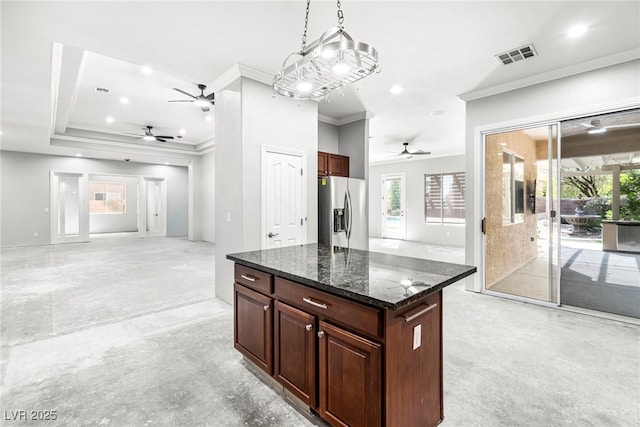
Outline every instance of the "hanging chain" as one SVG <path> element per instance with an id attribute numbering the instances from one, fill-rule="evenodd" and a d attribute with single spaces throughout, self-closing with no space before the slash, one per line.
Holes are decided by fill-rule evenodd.
<path id="1" fill-rule="evenodd" d="M 338 22 L 338 26 L 341 31 L 344 29 L 344 24 L 343 26 L 344 19 L 343 10 L 342 12 L 341 5 L 341 1 L 339 0 L 337 0 L 337 5 L 338 11 L 337 9 Z"/>
<path id="2" fill-rule="evenodd" d="M 301 55 L 305 51 L 306 47 L 307 36 L 308 20 L 310 8 L 310 1 L 312 0 L 307 0 L 306 11 L 305 16 L 304 31 L 302 37 L 301 51 Z"/>

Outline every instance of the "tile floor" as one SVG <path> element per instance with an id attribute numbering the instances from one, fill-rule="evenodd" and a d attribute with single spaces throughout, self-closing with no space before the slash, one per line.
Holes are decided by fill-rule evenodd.
<path id="1" fill-rule="evenodd" d="M 214 245 L 182 239 L 140 239 L 110 235 L 87 243 L 2 250 L 1 318 L 2 323 L 0 415 L 11 418 L 12 411 L 56 410 L 57 420 L 48 422 L 3 419 L 2 425 L 117 426 L 307 426 L 314 425 L 247 369 L 232 345 L 232 308 L 214 297 Z M 444 360 L 445 420 L 441 426 L 640 426 L 640 326 L 466 292 L 459 283 L 444 290 Z M 391 252 L 408 250 L 414 256 L 443 256 L 449 248 L 424 247 L 420 253 L 412 243 L 372 242 Z"/>

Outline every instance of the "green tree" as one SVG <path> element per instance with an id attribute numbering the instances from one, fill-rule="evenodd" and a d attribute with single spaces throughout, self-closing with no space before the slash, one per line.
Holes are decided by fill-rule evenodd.
<path id="1" fill-rule="evenodd" d="M 636 170 L 631 171 L 620 175 L 620 193 L 626 200 L 620 204 L 620 217 L 627 220 L 640 220 L 640 171 Z"/>
<path id="2" fill-rule="evenodd" d="M 389 203 L 389 211 L 390 215 L 397 216 L 400 214 L 401 195 L 400 184 L 399 180 L 392 180 L 388 191 Z"/>
<path id="3" fill-rule="evenodd" d="M 612 176 L 608 174 L 603 175 L 596 175 L 580 176 L 566 177 L 562 178 L 561 198 L 573 198 L 574 199 L 581 195 L 588 198 L 596 198 L 606 196 L 611 196 L 612 190 Z"/>

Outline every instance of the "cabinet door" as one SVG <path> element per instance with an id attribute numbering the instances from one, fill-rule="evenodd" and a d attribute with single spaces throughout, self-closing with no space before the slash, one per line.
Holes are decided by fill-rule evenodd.
<path id="1" fill-rule="evenodd" d="M 324 176 L 328 175 L 328 154 L 324 152 L 318 152 L 318 176 Z"/>
<path id="2" fill-rule="evenodd" d="M 342 161 L 340 156 L 333 154 L 329 154 L 328 159 L 328 170 L 330 175 L 337 176 L 341 176 L 342 174 Z"/>
<path id="3" fill-rule="evenodd" d="M 272 357 L 272 348 L 273 344 L 272 337 L 272 299 L 236 283 L 234 287 L 235 292 L 234 347 L 248 359 L 271 375 L 273 370 Z"/>
<path id="4" fill-rule="evenodd" d="M 321 321 L 318 334 L 320 350 L 319 355 L 320 409 L 320 415 L 335 426 L 363 427 L 381 426 L 381 355 L 380 345 Z"/>
<path id="5" fill-rule="evenodd" d="M 314 316 L 280 302 L 276 300 L 275 307 L 275 353 L 274 374 L 277 380 L 296 396 L 312 408 L 317 407 L 316 398 L 316 321 Z"/>

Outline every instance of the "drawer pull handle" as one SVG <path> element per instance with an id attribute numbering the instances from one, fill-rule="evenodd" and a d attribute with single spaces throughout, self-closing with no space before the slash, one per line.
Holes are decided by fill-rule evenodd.
<path id="1" fill-rule="evenodd" d="M 404 316 L 405 322 L 409 322 L 428 312 L 437 307 L 437 302 L 433 304 L 424 308 L 416 313 L 413 314 L 408 316 Z"/>
<path id="2" fill-rule="evenodd" d="M 313 325 L 311 324 L 307 324 L 305 327 L 305 328 L 307 331 L 311 331 L 313 329 Z"/>
<path id="3" fill-rule="evenodd" d="M 251 282 L 255 282 L 257 279 L 254 277 L 242 274 L 241 275 L 240 277 Z"/>
<path id="4" fill-rule="evenodd" d="M 265 305 L 264 304 L 263 309 L 265 312 L 269 310 L 270 306 L 269 305 Z"/>
<path id="5" fill-rule="evenodd" d="M 319 308 L 326 309 L 328 308 L 327 304 L 317 302 L 312 300 L 312 299 L 306 297 L 302 297 L 303 301 L 314 306 Z"/>
<path id="6" fill-rule="evenodd" d="M 319 331 L 317 334 L 318 338 L 323 338 L 325 336 L 325 332 L 323 331 Z"/>

